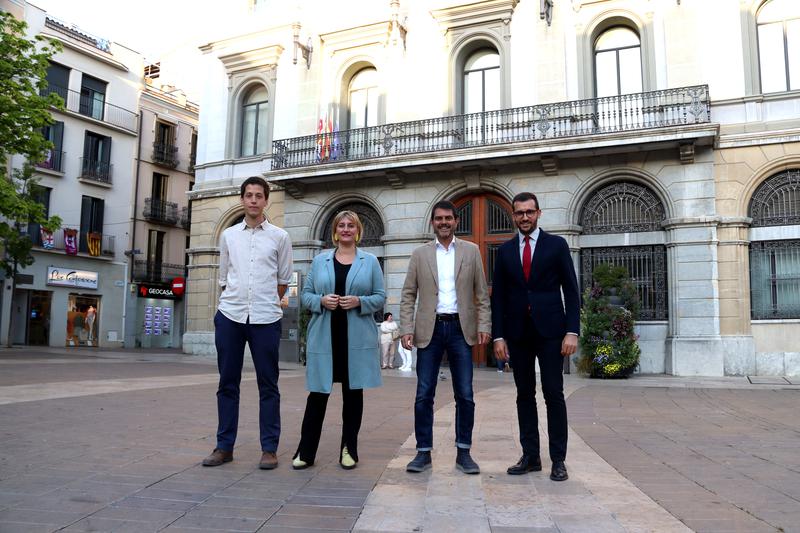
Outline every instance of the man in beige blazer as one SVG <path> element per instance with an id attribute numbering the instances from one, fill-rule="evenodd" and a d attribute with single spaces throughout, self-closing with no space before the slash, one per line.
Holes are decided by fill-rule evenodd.
<path id="1" fill-rule="evenodd" d="M 481 471 L 470 455 L 474 419 L 472 346 L 490 342 L 491 312 L 487 285 L 479 249 L 474 243 L 454 238 L 458 222 L 454 205 L 446 200 L 434 204 L 431 222 L 436 237 L 434 241 L 419 247 L 412 253 L 402 293 L 400 319 L 401 342 L 406 349 L 417 346 L 417 389 L 415 403 L 415 430 L 418 454 L 407 466 L 408 472 L 421 472 L 431 467 L 431 451 L 433 443 L 433 412 L 434 398 L 443 352 L 447 351 L 456 403 L 456 467 L 467 474 L 477 474 Z"/>

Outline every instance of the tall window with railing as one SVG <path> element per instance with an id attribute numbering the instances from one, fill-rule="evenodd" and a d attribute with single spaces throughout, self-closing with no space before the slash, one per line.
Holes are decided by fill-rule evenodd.
<path id="1" fill-rule="evenodd" d="M 785 238 L 789 236 L 800 237 L 800 169 L 790 169 L 769 177 L 755 190 L 749 206 L 749 215 L 752 219 L 752 226 L 760 237 L 750 243 L 750 271 L 751 315 L 752 319 L 777 319 L 800 318 L 800 238 Z M 769 232 L 774 226 L 775 232 Z"/>
<path id="2" fill-rule="evenodd" d="M 83 74 L 82 78 L 79 110 L 80 114 L 100 120 L 104 119 L 104 108 L 107 83 L 96 78 Z"/>
<path id="3" fill-rule="evenodd" d="M 85 136 L 83 156 L 81 159 L 81 164 L 80 177 L 99 182 L 111 184 L 111 166 L 110 159 L 112 138 L 88 131 L 86 131 Z"/>
<path id="4" fill-rule="evenodd" d="M 612 241 L 615 234 L 636 233 L 649 233 L 638 240 L 653 243 L 630 246 L 587 247 L 581 249 L 581 284 L 583 290 L 591 286 L 594 268 L 600 264 L 608 263 L 626 268 L 638 291 L 640 307 L 639 319 L 646 321 L 667 320 L 667 268 L 666 249 L 658 233 L 663 231 L 662 224 L 665 219 L 665 209 L 658 197 L 649 189 L 641 184 L 625 181 L 621 181 L 604 186 L 595 191 L 583 207 L 580 218 L 583 235 L 608 235 Z"/>
<path id="5" fill-rule="evenodd" d="M 477 50 L 470 55 L 464 63 L 463 78 L 463 95 L 462 108 L 464 113 L 475 113 L 498 110 L 501 106 L 500 57 L 496 49 L 485 47 Z"/>
<path id="6" fill-rule="evenodd" d="M 244 97 L 242 107 L 241 136 L 241 143 L 240 156 L 245 157 L 267 153 L 268 123 L 268 105 L 269 101 L 267 89 L 263 85 L 258 85 L 249 90 Z"/>
<path id="7" fill-rule="evenodd" d="M 762 93 L 770 93 L 800 89 L 800 4 L 795 0 L 769 0 L 760 7 L 757 17 L 758 52 L 761 87 Z"/>
<path id="8" fill-rule="evenodd" d="M 597 97 L 615 96 L 642 92 L 641 48 L 640 39 L 637 33 L 627 26 L 616 26 L 606 30 L 598 36 L 594 44 L 595 88 Z"/>

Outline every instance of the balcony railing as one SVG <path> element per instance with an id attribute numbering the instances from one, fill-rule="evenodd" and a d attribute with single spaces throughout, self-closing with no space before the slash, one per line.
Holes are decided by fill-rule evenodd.
<path id="1" fill-rule="evenodd" d="M 80 157 L 80 178 L 87 179 L 98 182 L 107 184 L 111 184 L 113 166 L 112 164 L 84 157 Z"/>
<path id="2" fill-rule="evenodd" d="M 703 85 L 616 96 L 539 105 L 398 123 L 278 140 L 273 142 L 273 170 L 357 160 L 520 142 L 564 138 L 620 132 L 628 132 L 690 124 L 710 122 L 710 103 L 707 85 Z"/>
<path id="3" fill-rule="evenodd" d="M 186 230 L 190 230 L 191 220 L 191 209 L 188 207 L 183 207 L 181 211 L 180 224 L 181 227 Z"/>
<path id="4" fill-rule="evenodd" d="M 166 283 L 177 277 L 185 277 L 186 269 L 184 265 L 174 264 L 143 260 L 135 260 L 133 272 L 133 280 L 141 282 L 162 283 Z"/>
<path id="5" fill-rule="evenodd" d="M 73 244 L 77 251 L 84 253 L 88 253 L 87 236 L 88 232 L 82 232 L 79 227 L 62 226 L 52 234 L 52 243 L 43 241 L 41 230 L 37 226 L 34 231 L 29 231 L 29 236 L 34 246 L 41 249 L 60 251 L 66 253 L 67 248 L 64 230 L 74 230 L 76 234 L 75 242 Z M 100 255 L 108 257 L 113 257 L 115 253 L 115 235 L 102 234 L 100 250 Z"/>
<path id="6" fill-rule="evenodd" d="M 125 129 L 133 132 L 137 132 L 137 114 L 127 109 L 109 103 L 104 100 L 97 99 L 66 88 L 50 84 L 43 94 L 56 93 L 62 98 L 66 110 L 99 120 Z"/>
<path id="7" fill-rule="evenodd" d="M 63 172 L 62 162 L 66 152 L 55 150 L 48 150 L 45 156 L 45 159 L 37 163 L 36 162 L 36 167 L 44 169 L 51 170 L 58 172 Z"/>
<path id="8" fill-rule="evenodd" d="M 165 201 L 161 199 L 149 197 L 145 199 L 145 205 L 143 211 L 143 215 L 145 219 L 156 222 L 169 225 L 173 225 L 177 224 L 179 219 L 177 203 Z"/>
<path id="9" fill-rule="evenodd" d="M 178 164 L 178 159 L 177 155 L 178 151 L 178 147 L 170 144 L 155 142 L 153 145 L 152 162 L 171 168 L 175 168 Z"/>
<path id="10" fill-rule="evenodd" d="M 192 174 L 196 173 L 195 172 L 196 160 L 196 152 L 191 152 L 190 157 L 188 168 L 188 172 Z"/>

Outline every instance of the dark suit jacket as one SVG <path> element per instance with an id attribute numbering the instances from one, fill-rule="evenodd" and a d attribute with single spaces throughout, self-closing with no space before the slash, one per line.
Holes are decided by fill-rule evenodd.
<path id="1" fill-rule="evenodd" d="M 527 283 L 524 277 L 519 249 L 518 233 L 510 240 L 501 245 L 497 253 L 492 284 L 492 336 L 512 341 L 521 339 L 525 331 L 525 318 L 530 308 L 532 321 L 539 335 L 546 338 L 563 337 L 567 332 L 580 333 L 580 298 L 576 274 L 568 246 L 564 238 L 540 230 L 532 259 L 531 275 Z"/>

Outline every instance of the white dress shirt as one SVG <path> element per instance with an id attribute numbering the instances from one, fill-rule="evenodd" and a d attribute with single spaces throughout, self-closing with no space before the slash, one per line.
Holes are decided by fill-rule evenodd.
<path id="1" fill-rule="evenodd" d="M 537 227 L 530 235 L 531 259 L 532 259 L 535 249 L 536 243 L 538 239 L 540 231 L 540 228 Z M 524 257 L 523 257 L 525 242 L 525 235 L 518 231 L 520 260 L 524 263 Z"/>
<path id="2" fill-rule="evenodd" d="M 218 310 L 231 320 L 240 323 L 245 323 L 249 320 L 251 324 L 269 324 L 280 320 L 283 315 L 278 292 L 278 285 L 289 285 L 292 271 L 292 251 L 291 242 L 286 231 L 265 221 L 253 228 L 248 227 L 244 221 L 223 231 L 220 242 L 219 283 L 224 289 L 220 297 Z"/>
<path id="3" fill-rule="evenodd" d="M 438 300 L 436 310 L 436 314 L 453 314 L 458 313 L 455 277 L 455 252 L 456 240 L 454 237 L 450 244 L 449 248 L 446 248 L 436 239 L 436 252 L 438 283 Z"/>

